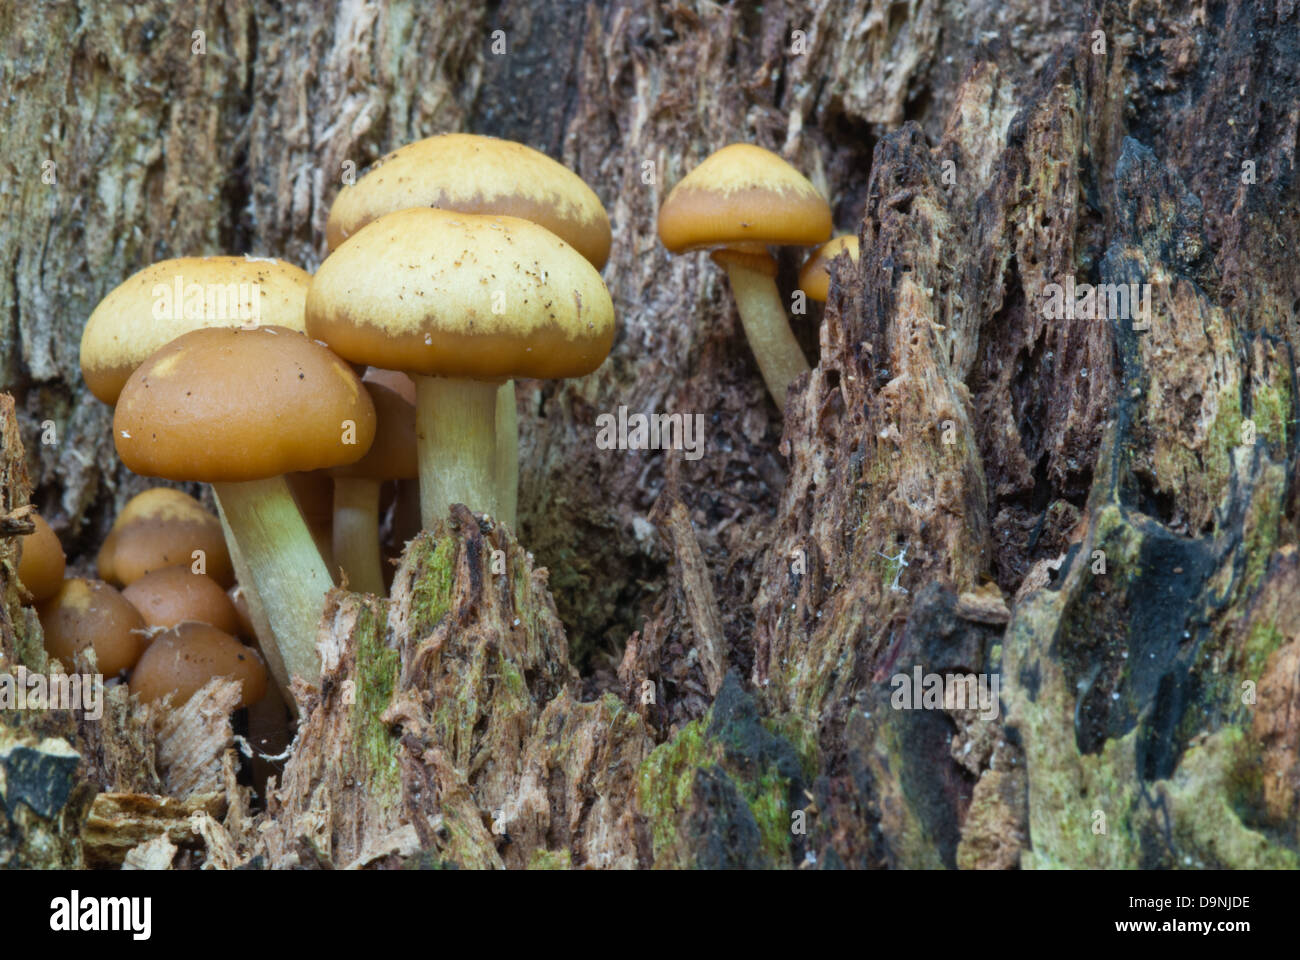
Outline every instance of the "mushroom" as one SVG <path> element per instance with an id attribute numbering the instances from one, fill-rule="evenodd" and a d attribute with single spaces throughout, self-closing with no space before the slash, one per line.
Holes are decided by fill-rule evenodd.
<path id="1" fill-rule="evenodd" d="M 170 488 L 154 488 L 140 493 L 127 502 L 117 517 L 97 556 L 96 565 L 101 578 L 118 586 L 128 586 L 152 571 L 178 565 L 189 565 L 192 570 L 196 562 L 201 560 L 200 571 L 224 587 L 234 583 L 232 563 L 218 518 L 205 509 L 197 500 L 181 491 Z"/>
<path id="2" fill-rule="evenodd" d="M 508 216 L 482 216 L 417 207 L 383 216 L 354 234 L 325 260 L 312 281 L 307 300 L 307 331 L 347 360 L 412 373 L 417 385 L 417 428 L 422 521 L 429 528 L 456 502 L 497 517 L 499 502 L 495 481 L 497 388 L 504 380 L 516 377 L 558 378 L 582 376 L 596 369 L 608 354 L 614 335 L 613 304 L 598 272 L 575 249 L 538 224 Z"/>
<path id="3" fill-rule="evenodd" d="M 139 611 L 150 631 L 168 628 L 187 620 L 206 623 L 228 633 L 237 633 L 240 628 L 239 618 L 234 606 L 224 590 L 210 577 L 192 572 L 189 566 L 174 566 L 150 572 L 125 588 L 121 595 Z M 152 636 L 152 632 L 145 639 L 146 647 Z"/>
<path id="4" fill-rule="evenodd" d="M 84 379 L 91 392 L 103 402 L 113 406 L 132 371 L 161 347 L 182 334 L 204 327 L 267 324 L 303 331 L 303 307 L 310 275 L 294 265 L 275 259 L 228 256 L 176 258 L 155 263 L 129 277 L 100 301 L 85 325 L 80 346 L 80 362 Z"/>
<path id="5" fill-rule="evenodd" d="M 35 528 L 34 533 L 23 536 L 20 541 L 17 577 L 23 587 L 37 604 L 55 595 L 62 586 L 66 565 L 66 558 L 59 539 L 47 522 L 39 514 L 31 513 Z"/>
<path id="6" fill-rule="evenodd" d="M 754 145 L 733 143 L 709 156 L 675 186 L 661 207 L 658 224 L 660 239 L 671 253 L 714 248 L 713 260 L 726 268 L 744 329 L 767 386 L 779 408 L 784 411 L 789 384 L 810 368 L 790 329 L 783 301 L 775 282 L 776 264 L 766 249 L 768 245 L 810 245 L 828 240 L 832 227 L 830 206 L 810 182 L 776 154 Z"/>
<path id="7" fill-rule="evenodd" d="M 324 562 L 333 575 L 336 565 L 332 547 L 332 537 L 334 484 L 328 472 L 324 471 L 286 473 L 285 479 Z"/>
<path id="8" fill-rule="evenodd" d="M 859 242 L 856 235 L 848 234 L 833 239 L 815 250 L 808 258 L 799 271 L 798 280 L 799 287 L 810 299 L 820 302 L 825 302 L 829 296 L 830 262 L 843 253 L 847 252 L 852 262 L 856 263 L 859 258 Z"/>
<path id="9" fill-rule="evenodd" d="M 416 207 L 429 207 L 464 213 L 513 216 L 542 225 L 577 250 L 599 271 L 607 263 L 612 239 L 608 215 L 595 192 L 575 173 L 539 151 L 517 142 L 473 134 L 449 133 L 426 138 L 404 146 L 380 159 L 364 177 L 341 191 L 331 209 L 325 230 L 330 251 L 379 216 Z M 497 461 L 496 466 L 500 518 L 513 528 L 516 524 L 518 476 L 518 431 L 514 381 L 510 380 L 499 387 L 496 412 Z"/>
<path id="10" fill-rule="evenodd" d="M 66 671 L 73 666 L 77 654 L 88 647 L 93 647 L 99 672 L 109 678 L 135 664 L 141 653 L 145 623 L 138 611 L 112 586 L 100 580 L 70 578 L 64 580 L 57 594 L 38 608 L 46 652 L 61 663 Z"/>
<path id="11" fill-rule="evenodd" d="M 363 383 L 375 407 L 377 422 L 375 440 L 367 454 L 353 464 L 334 468 L 329 472 L 333 478 L 333 556 L 347 576 L 350 589 L 383 597 L 386 591 L 381 562 L 378 523 L 381 482 L 390 479 L 414 478 L 418 475 L 414 399 L 408 399 L 367 373 Z"/>
<path id="12" fill-rule="evenodd" d="M 235 637 L 208 624 L 186 621 L 160 633 L 140 658 L 130 678 L 130 692 L 145 703 L 155 703 L 170 695 L 170 708 L 181 707 L 213 678 L 228 677 L 241 682 L 241 697 L 238 707 L 243 708 L 258 702 L 266 692 L 268 670 L 256 650 L 241 643 Z"/>
<path id="13" fill-rule="evenodd" d="M 375 409 L 355 372 L 322 345 L 283 327 L 211 328 L 189 332 L 165 346 L 134 371 L 121 393 L 113 421 L 117 451 L 128 468 L 141 475 L 211 483 L 230 537 L 241 584 L 257 583 L 258 604 L 250 600 L 256 625 L 259 605 L 274 643 L 265 648 L 273 671 L 285 690 L 294 675 L 315 686 L 320 673 L 315 638 L 332 580 L 283 477 L 286 472 L 322 469 L 356 461 L 367 452 L 375 434 Z"/>

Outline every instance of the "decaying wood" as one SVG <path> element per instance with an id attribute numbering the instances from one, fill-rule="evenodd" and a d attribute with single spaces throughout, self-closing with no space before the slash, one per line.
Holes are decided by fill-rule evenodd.
<path id="1" fill-rule="evenodd" d="M 407 545 L 389 600 L 335 591 L 318 637 L 325 667 L 280 780 L 257 803 L 237 781 L 225 715 L 196 716 L 204 776 L 168 776 L 168 747 L 118 690 L 97 725 L 63 712 L 0 715 L 0 756 L 38 774 L 0 788 L 0 864 L 339 868 L 435 867 L 1295 867 L 1300 856 L 1296 454 L 1300 84 L 1300 13 L 1293 2 L 895 3 L 861 0 L 660 4 L 645 0 L 467 3 L 154 0 L 124 8 L 0 10 L 0 102 L 13 161 L 0 176 L 0 384 L 0 497 L 0 667 L 44 667 L 37 621 L 13 584 L 15 518 L 33 500 L 85 572 L 117 508 L 143 485 L 115 460 L 108 409 L 86 393 L 76 370 L 80 328 L 98 298 L 143 264 L 167 256 L 223 251 L 282 255 L 312 270 L 323 256 L 323 222 L 343 174 L 418 136 L 461 129 L 521 139 L 569 164 L 611 210 L 615 244 L 605 273 L 621 322 L 610 360 L 582 381 L 519 383 L 520 535 L 457 512 Z M 830 302 L 790 319 L 814 369 L 793 387 L 784 419 L 767 398 L 721 273 L 705 256 L 669 257 L 656 240 L 655 215 L 671 185 L 715 148 L 740 139 L 778 150 L 828 194 L 839 232 L 857 232 L 864 255 L 834 264 Z M 595 417 L 618 410 L 704 414 L 705 455 L 599 449 Z M 1045 316 L 1045 288 L 1068 278 L 1087 284 L 1150 283 L 1151 323 Z M 993 714 L 947 699 L 934 710 L 895 710 L 893 678 L 914 671 L 999 678 Z M 779 285 L 788 294 L 800 252 L 782 253 Z M 218 799 L 178 799 L 183 780 Z"/>

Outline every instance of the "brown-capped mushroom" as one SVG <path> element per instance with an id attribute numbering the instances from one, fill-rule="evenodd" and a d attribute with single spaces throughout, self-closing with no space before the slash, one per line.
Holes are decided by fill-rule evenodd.
<path id="1" fill-rule="evenodd" d="M 319 267 L 308 294 L 307 331 L 347 360 L 411 373 L 416 379 L 422 517 L 426 528 L 445 516 L 454 502 L 497 517 L 499 501 L 495 477 L 497 388 L 503 380 L 519 377 L 557 378 L 582 376 L 596 369 L 608 353 L 614 337 L 614 311 L 607 289 L 593 266 L 565 242 L 535 223 L 506 216 L 480 216 L 433 209 L 408 209 L 379 218 L 350 237 Z"/>
<path id="2" fill-rule="evenodd" d="M 237 633 L 240 628 L 238 615 L 225 591 L 212 579 L 205 575 L 193 573 L 189 566 L 174 566 L 151 572 L 137 580 L 123 590 L 121 595 L 139 611 L 151 633 L 146 639 L 146 647 L 154 631 L 171 627 L 186 620 L 206 623 L 228 633 Z"/>
<path id="3" fill-rule="evenodd" d="M 776 264 L 767 250 L 768 245 L 809 245 L 825 242 L 832 232 L 831 212 L 827 201 L 805 177 L 774 153 L 750 144 L 732 144 L 710 155 L 675 186 L 661 208 L 658 227 L 662 243 L 673 254 L 714 248 L 713 260 L 726 267 L 741 320 L 767 386 L 779 408 L 784 409 L 790 382 L 810 368 L 790 329 L 783 301 L 775 282 Z"/>
<path id="4" fill-rule="evenodd" d="M 234 582 L 233 568 L 219 520 L 191 496 L 171 488 L 154 488 L 135 495 L 120 511 L 95 560 L 101 578 L 120 587 L 128 586 L 150 572 L 178 565 L 187 565 L 226 587 Z"/>
<path id="5" fill-rule="evenodd" d="M 849 234 L 837 237 L 818 248 L 810 255 L 801 268 L 798 277 L 799 286 L 810 299 L 820 302 L 825 302 L 829 294 L 829 271 L 831 261 L 842 254 L 847 253 L 851 261 L 855 263 L 859 260 L 859 242 L 856 235 Z"/>
<path id="6" fill-rule="evenodd" d="M 247 569 L 238 571 L 241 583 L 254 585 L 274 643 L 267 646 L 268 659 L 284 690 L 295 674 L 314 686 L 320 674 L 315 638 L 332 580 L 282 475 L 356 462 L 371 447 L 375 429 L 374 405 L 351 368 L 322 345 L 292 330 L 266 326 L 253 329 L 210 328 L 193 331 L 169 343 L 136 369 L 121 392 L 113 423 L 118 456 L 140 475 L 211 483 L 233 542 L 232 556 Z"/>
<path id="7" fill-rule="evenodd" d="M 139 660 L 130 678 L 130 692 L 146 703 L 152 703 L 171 696 L 170 705 L 173 710 L 183 705 L 213 678 L 226 677 L 240 681 L 242 690 L 238 707 L 248 707 L 261 699 L 266 692 L 267 670 L 257 651 L 241 643 L 234 637 L 210 625 L 187 621 L 158 634 Z"/>
<path id="8" fill-rule="evenodd" d="M 17 575 L 19 581 L 35 602 L 39 603 L 55 595 L 62 585 L 66 566 L 66 558 L 59 539 L 47 522 L 39 514 L 31 513 L 35 528 L 33 533 L 22 537 L 20 541 Z"/>
<path id="9" fill-rule="evenodd" d="M 59 661 L 66 672 L 72 670 L 77 652 L 93 646 L 98 670 L 107 678 L 135 665 L 141 653 L 145 623 L 138 611 L 112 586 L 102 581 L 79 578 L 64 579 L 59 591 L 38 608 L 47 655 Z"/>

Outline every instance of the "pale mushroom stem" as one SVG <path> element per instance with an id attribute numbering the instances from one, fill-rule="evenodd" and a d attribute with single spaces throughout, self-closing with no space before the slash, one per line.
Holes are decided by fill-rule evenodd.
<path id="1" fill-rule="evenodd" d="M 349 590 L 383 597 L 385 592 L 379 545 L 378 518 L 380 495 L 380 482 L 369 478 L 334 477 L 333 557 L 347 575 Z"/>
<path id="2" fill-rule="evenodd" d="M 417 401 L 416 420 L 419 460 L 422 524 L 427 529 L 448 516 L 452 504 L 462 503 L 472 511 L 499 517 L 495 464 L 497 458 L 496 425 L 498 384 L 479 380 L 417 376 Z"/>
<path id="3" fill-rule="evenodd" d="M 519 471 L 517 407 L 515 385 L 512 379 L 498 389 L 496 404 L 496 472 L 498 484 L 500 519 L 517 533 L 517 506 Z"/>
<path id="4" fill-rule="evenodd" d="M 784 413 L 788 389 L 793 380 L 810 368 L 789 326 L 782 299 L 774 278 L 734 261 L 726 264 L 730 284 L 747 337 L 769 391 L 780 410 Z"/>
<path id="5" fill-rule="evenodd" d="M 315 640 L 324 610 L 326 594 L 334 584 L 283 476 L 247 482 L 212 484 L 230 544 L 231 559 L 239 558 L 236 574 L 249 595 L 250 613 L 260 608 L 281 661 L 276 680 L 287 690 L 290 678 L 299 676 L 312 687 L 319 684 L 320 663 Z M 274 656 L 268 653 L 268 661 L 275 673 Z M 254 612 L 254 626 L 259 628 L 258 617 Z"/>

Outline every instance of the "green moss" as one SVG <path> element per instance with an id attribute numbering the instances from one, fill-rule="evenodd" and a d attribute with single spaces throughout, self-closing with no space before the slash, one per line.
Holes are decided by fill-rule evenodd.
<path id="1" fill-rule="evenodd" d="M 704 734 L 708 724 L 707 716 L 684 726 L 673 739 L 656 747 L 642 763 L 638 773 L 638 803 L 650 826 L 653 852 L 655 859 L 677 842 L 677 814 L 689 805 L 696 770 L 706 762 L 713 762 L 720 753 L 717 747 L 708 743 Z"/>
<path id="2" fill-rule="evenodd" d="M 789 781 L 774 770 L 769 770 L 752 780 L 740 780 L 737 785 L 759 828 L 764 853 L 773 863 L 780 864 L 788 862 L 791 839 L 791 824 L 789 806 Z"/>
<path id="3" fill-rule="evenodd" d="M 1244 591 L 1253 591 L 1262 578 L 1277 543 L 1282 517 L 1282 493 L 1284 485 L 1284 478 L 1280 467 L 1274 467 L 1261 473 L 1255 497 L 1244 525 L 1244 546 L 1246 562 L 1243 584 Z"/>
<path id="4" fill-rule="evenodd" d="M 1259 680 L 1262 675 L 1268 657 L 1284 643 L 1286 638 L 1276 626 L 1270 623 L 1256 623 L 1252 628 L 1242 648 L 1242 667 L 1239 675 L 1240 679 Z"/>
<path id="5" fill-rule="evenodd" d="M 801 768 L 806 782 L 811 782 L 816 776 L 820 766 L 816 724 L 803 717 L 793 714 L 782 714 L 775 717 L 762 719 L 764 726 L 775 735 L 783 738 L 793 746 L 799 758 Z"/>
<path id="6" fill-rule="evenodd" d="M 569 850 L 553 851 L 542 850 L 538 849 L 532 855 L 528 864 L 528 870 L 571 870 L 571 855 Z"/>
<path id="7" fill-rule="evenodd" d="M 381 719 L 390 702 L 396 684 L 399 665 L 399 654 L 384 643 L 386 612 L 381 600 L 378 615 L 369 607 L 363 607 L 359 614 L 355 634 L 356 642 L 355 699 L 351 713 L 354 749 L 365 768 L 372 772 L 370 782 L 394 791 L 401 787 L 397 755 L 397 740 Z"/>
<path id="8" fill-rule="evenodd" d="M 411 632 L 417 636 L 431 631 L 450 609 L 454 587 L 457 544 L 455 538 L 447 537 L 438 539 L 422 535 L 412 542 L 406 562 L 412 564 L 416 572 L 412 586 L 409 608 Z"/>

